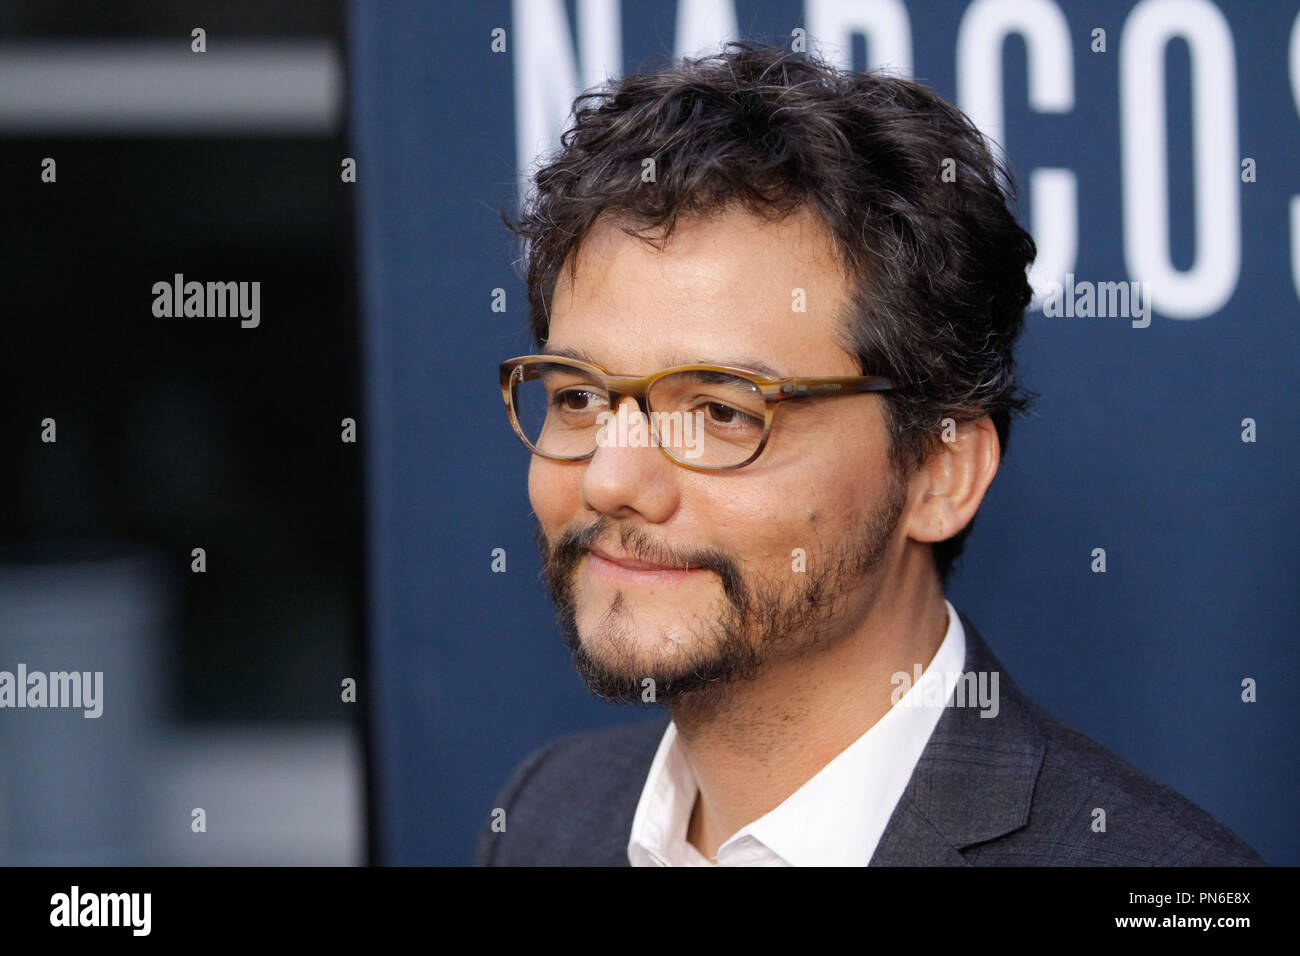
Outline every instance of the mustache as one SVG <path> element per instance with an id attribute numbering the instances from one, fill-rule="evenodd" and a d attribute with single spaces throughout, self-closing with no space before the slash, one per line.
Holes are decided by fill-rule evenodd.
<path id="1" fill-rule="evenodd" d="M 544 575 L 553 592 L 567 587 L 569 577 L 580 561 L 597 543 L 617 536 L 620 550 L 639 560 L 674 567 L 696 567 L 711 571 L 719 577 L 728 600 L 739 609 L 748 607 L 748 597 L 737 560 L 721 549 L 714 547 L 678 550 L 657 541 L 643 529 L 626 525 L 615 528 L 613 520 L 604 514 L 595 521 L 582 527 L 567 527 L 552 544 L 546 537 L 539 521 L 536 526 L 536 536 L 542 556 Z"/>

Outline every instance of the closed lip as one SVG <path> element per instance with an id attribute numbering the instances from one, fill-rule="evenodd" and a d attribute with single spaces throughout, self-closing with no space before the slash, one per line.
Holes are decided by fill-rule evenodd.
<path id="1" fill-rule="evenodd" d="M 685 572 L 699 569 L 695 567 L 670 566 L 643 561 L 629 556 L 615 554 L 593 546 L 589 552 L 603 560 L 629 570 L 647 572 Z"/>

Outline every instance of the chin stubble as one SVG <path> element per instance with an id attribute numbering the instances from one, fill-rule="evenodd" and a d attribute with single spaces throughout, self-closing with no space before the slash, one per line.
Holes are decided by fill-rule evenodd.
<path id="1" fill-rule="evenodd" d="M 624 591 L 618 591 L 599 621 L 599 656 L 593 655 L 579 633 L 573 582 L 578 565 L 594 544 L 609 539 L 617 525 L 604 515 L 583 528 L 567 528 L 551 546 L 538 522 L 535 534 L 542 560 L 542 577 L 555 604 L 557 624 L 578 674 L 590 691 L 609 702 L 643 705 L 647 678 L 653 681 L 654 703 L 706 708 L 722 699 L 736 683 L 754 679 L 775 651 L 815 645 L 824 635 L 837 607 L 855 584 L 878 568 L 903 509 L 905 492 L 897 482 L 856 540 L 840 543 L 829 559 L 809 560 L 805 573 L 791 572 L 787 582 L 746 581 L 736 560 L 719 548 L 668 553 L 639 527 L 617 528 L 621 550 L 640 559 L 669 565 L 703 567 L 720 579 L 722 594 L 718 607 L 705 613 L 713 622 L 690 629 L 680 643 L 687 655 L 672 662 L 645 666 L 642 635 L 635 632 Z"/>

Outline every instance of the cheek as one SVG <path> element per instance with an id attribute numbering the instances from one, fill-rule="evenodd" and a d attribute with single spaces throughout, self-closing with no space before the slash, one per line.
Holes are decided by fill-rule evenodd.
<path id="1" fill-rule="evenodd" d="M 726 494 L 701 495 L 700 510 L 722 546 L 756 572 L 781 575 L 790 569 L 797 547 L 809 557 L 835 551 L 865 523 L 873 505 L 883 501 L 888 470 L 880 436 L 858 427 L 827 431 L 820 443 L 760 471 L 729 487 Z"/>
<path id="2" fill-rule="evenodd" d="M 728 483 L 725 494 L 706 495 L 699 498 L 697 507 L 705 525 L 712 533 L 708 536 L 725 551 L 741 562 L 745 571 L 768 576 L 789 565 L 791 550 L 796 547 L 809 547 L 807 508 L 816 507 L 819 513 L 826 509 L 814 501 L 816 483 L 788 479 L 771 473 L 756 477 L 752 484 Z"/>
<path id="3" fill-rule="evenodd" d="M 579 488 L 581 477 L 581 469 L 533 456 L 528 475 L 528 492 L 531 505 L 548 536 L 554 537 L 554 532 L 568 522 L 579 507 Z"/>

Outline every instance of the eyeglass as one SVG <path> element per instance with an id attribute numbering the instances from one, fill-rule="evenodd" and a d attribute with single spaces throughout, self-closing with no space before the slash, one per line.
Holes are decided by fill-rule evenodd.
<path id="1" fill-rule="evenodd" d="M 594 364 L 556 355 L 529 355 L 509 359 L 500 365 L 500 383 L 511 426 L 524 445 L 540 457 L 560 461 L 580 461 L 591 457 L 601 445 L 657 445 L 673 462 L 695 471 L 733 470 L 752 463 L 766 446 L 778 404 L 791 399 L 835 397 L 896 389 L 894 382 L 883 376 L 772 378 L 739 367 L 707 365 L 675 366 L 644 377 L 612 375 Z M 628 418 L 622 398 L 634 397 L 642 415 Z"/>

